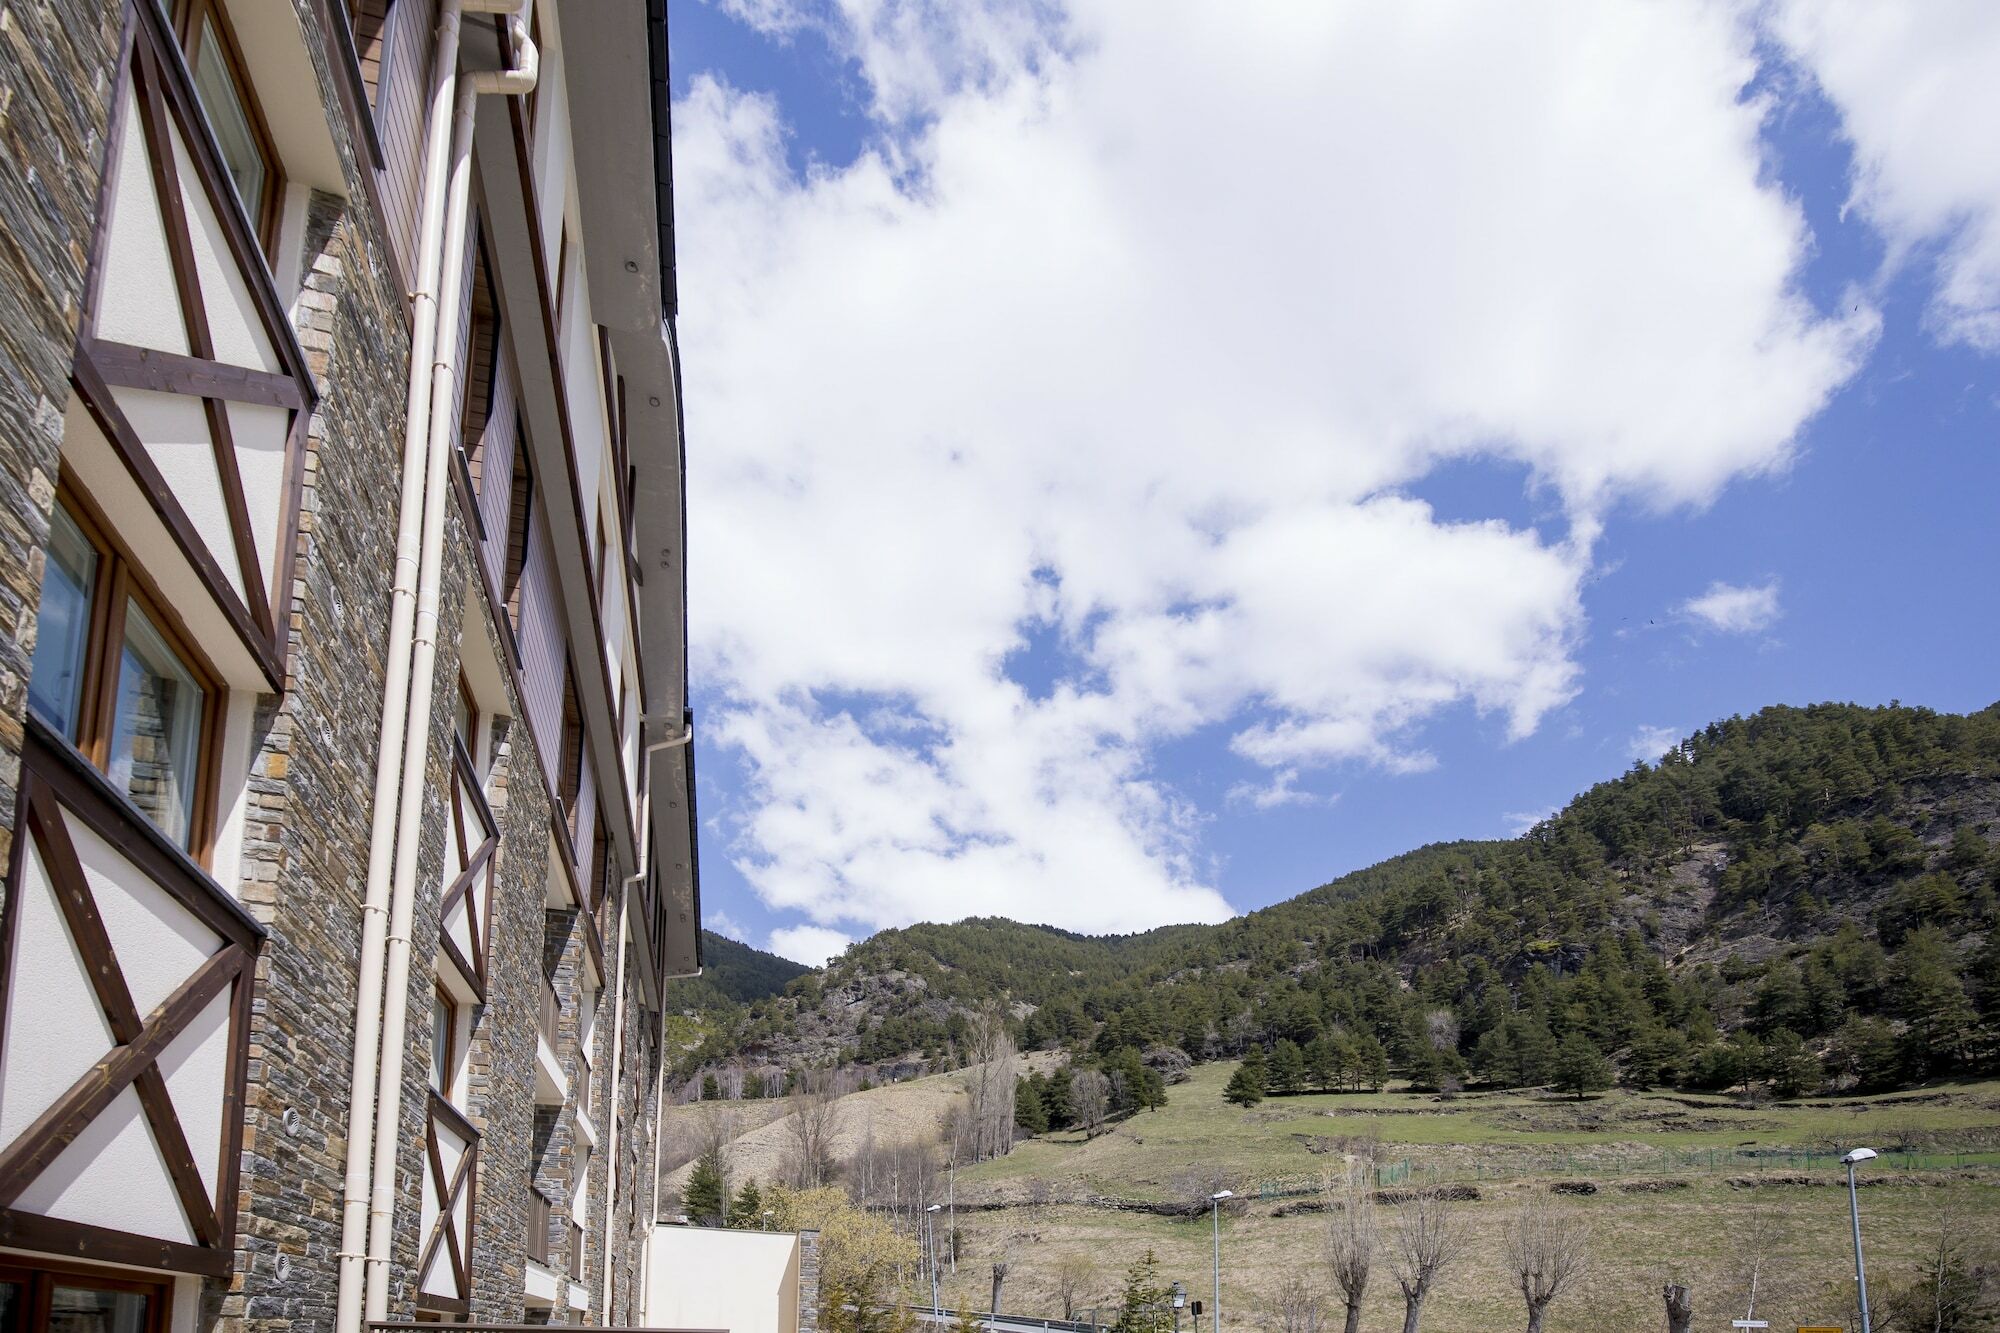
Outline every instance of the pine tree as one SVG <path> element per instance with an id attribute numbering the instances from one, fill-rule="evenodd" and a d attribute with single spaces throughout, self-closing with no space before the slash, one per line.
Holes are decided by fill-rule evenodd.
<path id="1" fill-rule="evenodd" d="M 1612 1081 L 1612 1070 L 1608 1061 L 1591 1040 L 1580 1031 L 1572 1031 L 1557 1049 L 1554 1061 L 1554 1084 L 1559 1091 L 1572 1093 L 1580 1100 L 1586 1092 L 1608 1088 Z"/>
<path id="2" fill-rule="evenodd" d="M 721 1098 L 720 1084 L 713 1072 L 703 1075 L 701 1086 L 700 1100 L 707 1101 L 715 1101 Z"/>
<path id="3" fill-rule="evenodd" d="M 1275 1045 L 1269 1066 L 1269 1092 L 1275 1095 L 1297 1093 L 1305 1088 L 1306 1070 L 1304 1056 L 1300 1047 L 1290 1039 L 1280 1039 Z"/>
<path id="4" fill-rule="evenodd" d="M 1161 1333 L 1171 1318 L 1169 1306 L 1170 1289 L 1161 1282 L 1158 1265 L 1154 1252 L 1150 1249 L 1128 1269 L 1119 1306 L 1119 1316 L 1113 1327 L 1113 1333 Z"/>
<path id="5" fill-rule="evenodd" d="M 711 1148 L 697 1160 L 690 1174 L 684 1194 L 684 1207 L 690 1219 L 700 1226 L 721 1226 L 729 1208 L 722 1155 L 719 1148 Z"/>
<path id="6" fill-rule="evenodd" d="M 751 1178 L 745 1181 L 729 1210 L 728 1226 L 741 1229 L 763 1228 L 763 1201 L 755 1179 Z"/>
<path id="7" fill-rule="evenodd" d="M 1319 1090 L 1332 1090 L 1337 1078 L 1337 1055 L 1334 1043 L 1327 1035 L 1323 1034 L 1310 1041 L 1304 1051 L 1308 1085 Z"/>
<path id="8" fill-rule="evenodd" d="M 1040 1075 L 1016 1080 L 1014 1123 L 1024 1135 L 1031 1137 L 1045 1133 L 1049 1128 L 1049 1121 L 1040 1084 Z"/>
<path id="9" fill-rule="evenodd" d="M 1372 1035 L 1364 1034 L 1355 1040 L 1355 1076 L 1357 1084 L 1363 1084 L 1378 1092 L 1389 1078 L 1389 1064 L 1387 1051 L 1381 1042 Z"/>
<path id="10" fill-rule="evenodd" d="M 1229 1102 L 1246 1107 L 1254 1105 L 1263 1100 L 1267 1090 L 1267 1070 L 1264 1054 L 1260 1046 L 1251 1045 L 1243 1060 L 1228 1082 L 1224 1095 Z"/>
<path id="11" fill-rule="evenodd" d="M 1050 1129 L 1060 1129 L 1069 1127 L 1075 1118 L 1071 1098 L 1071 1072 L 1068 1065 L 1064 1065 L 1049 1078 L 1044 1100 L 1044 1105 Z"/>

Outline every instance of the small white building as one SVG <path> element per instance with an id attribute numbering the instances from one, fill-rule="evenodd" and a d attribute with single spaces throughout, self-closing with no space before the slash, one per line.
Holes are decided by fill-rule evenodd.
<path id="1" fill-rule="evenodd" d="M 646 1257 L 641 1324 L 648 1328 L 758 1333 L 794 1333 L 815 1328 L 818 1297 L 817 1232 L 765 1232 L 662 1224 L 654 1227 Z"/>

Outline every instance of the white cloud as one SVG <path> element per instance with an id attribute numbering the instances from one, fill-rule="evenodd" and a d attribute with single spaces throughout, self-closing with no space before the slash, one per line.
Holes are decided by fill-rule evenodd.
<path id="1" fill-rule="evenodd" d="M 1538 810 L 1505 813 L 1502 817 L 1507 826 L 1509 836 L 1518 837 L 1525 834 L 1539 824 L 1559 813 L 1561 807 L 1552 805 Z"/>
<path id="2" fill-rule="evenodd" d="M 1232 785 L 1225 798 L 1232 803 L 1248 803 L 1261 811 L 1289 806 L 1304 806 L 1333 805 L 1338 799 L 1338 793 L 1322 795 L 1297 787 L 1301 772 L 1295 767 L 1287 767 L 1276 772 L 1267 783 L 1240 782 Z"/>
<path id="3" fill-rule="evenodd" d="M 1702 594 L 1684 601 L 1677 608 L 1680 614 L 1698 620 L 1714 630 L 1729 633 L 1753 633 L 1765 629 L 1780 616 L 1779 589 L 1776 580 L 1759 585 L 1740 586 L 1717 581 Z"/>
<path id="4" fill-rule="evenodd" d="M 748 943 L 747 932 L 731 915 L 722 909 L 705 908 L 702 913 L 702 925 L 711 931 L 742 943 Z"/>
<path id="5" fill-rule="evenodd" d="M 735 826 L 737 864 L 770 905 L 865 928 L 991 912 L 1092 930 L 1226 915 L 1196 845 L 1201 818 L 1152 767 L 1160 744 L 1211 729 L 1275 774 L 1343 760 L 1405 771 L 1432 764 L 1423 730 L 1442 711 L 1471 706 L 1523 737 L 1577 692 L 1582 586 L 1609 506 L 1702 504 L 1733 478 L 1784 467 L 1800 426 L 1850 373 L 1874 332 L 1873 312 L 1822 318 L 1794 288 L 1809 238 L 1798 210 L 1765 175 L 1751 33 L 1716 5 L 1182 7 L 974 5 L 847 0 L 837 13 L 760 0 L 774 29 L 814 23 L 858 62 L 879 138 L 854 164 L 789 174 L 781 107 L 700 76 L 675 114 L 683 346 L 691 427 L 694 670 L 721 701 L 710 724 L 748 765 L 750 803 Z M 1443 521 L 1404 490 L 1444 458 L 1518 459 L 1560 504 L 1562 531 Z M 1003 667 L 1030 638 L 1061 646 L 1054 688 L 1030 698 Z"/>
<path id="6" fill-rule="evenodd" d="M 1904 5 L 1868 0 L 1783 0 L 1770 11 L 1772 28 L 1840 111 L 1857 160 L 1850 201 L 1886 236 L 1893 271 L 1918 247 L 1936 247 L 1938 269 L 1932 314 L 1942 336 L 2000 353 L 2000 156 L 1987 149 L 1992 127 L 2000 123 L 2000 7 L 1989 0 L 1928 0 Z"/>
<path id="7" fill-rule="evenodd" d="M 853 941 L 841 932 L 814 925 L 798 925 L 774 929 L 769 936 L 768 951 L 810 967 L 819 967 L 841 954 Z"/>
<path id="8" fill-rule="evenodd" d="M 1682 739 L 1682 733 L 1678 728 L 1667 726 L 1641 725 L 1634 734 L 1628 745 L 1628 757 L 1634 761 L 1655 762 L 1669 750 L 1677 747 Z"/>

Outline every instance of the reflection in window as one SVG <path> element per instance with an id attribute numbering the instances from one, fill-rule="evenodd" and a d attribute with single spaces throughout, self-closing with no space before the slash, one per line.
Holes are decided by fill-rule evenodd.
<path id="1" fill-rule="evenodd" d="M 28 697 L 33 711 L 74 743 L 79 740 L 84 676 L 87 659 L 91 610 L 99 562 L 97 551 L 65 509 L 57 505 L 52 515 Z"/>
<path id="2" fill-rule="evenodd" d="M 146 1333 L 149 1299 L 144 1293 L 55 1285 L 50 1294 L 50 1311 L 47 1326 L 48 1333 Z"/>
<path id="3" fill-rule="evenodd" d="M 124 642 L 118 665 L 118 681 L 107 768 L 109 777 L 154 823 L 184 845 L 190 841 L 205 691 L 135 600 L 126 606 Z"/>
<path id="4" fill-rule="evenodd" d="M 452 1066 L 454 1062 L 454 1045 L 456 1022 L 456 1008 L 442 989 L 435 989 L 433 999 L 433 1034 L 431 1087 L 442 1095 L 449 1097 Z"/>
<path id="5" fill-rule="evenodd" d="M 253 123 L 247 99 L 229 63 L 229 57 L 211 16 L 203 15 L 193 63 L 193 79 L 200 100 L 233 183 L 255 230 L 261 230 L 266 204 L 266 191 L 271 172 Z"/>

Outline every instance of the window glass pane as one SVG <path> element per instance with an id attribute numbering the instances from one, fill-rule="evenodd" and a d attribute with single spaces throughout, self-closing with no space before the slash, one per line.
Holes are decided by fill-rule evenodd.
<path id="1" fill-rule="evenodd" d="M 12 1280 L 0 1281 L 0 1333 L 20 1333 L 24 1326 L 25 1314 L 26 1288 L 23 1282 Z"/>
<path id="2" fill-rule="evenodd" d="M 147 1323 L 148 1296 L 135 1292 L 112 1291 L 57 1285 L 52 1289 L 48 1333 L 144 1333 Z"/>
<path id="3" fill-rule="evenodd" d="M 434 992 L 433 1005 L 433 1042 L 431 1079 L 432 1087 L 442 1094 L 447 1093 L 450 1074 L 450 1050 L 454 1017 L 452 1007 L 441 993 Z"/>
<path id="4" fill-rule="evenodd" d="M 163 830 L 185 846 L 189 843 L 205 692 L 136 601 L 128 601 L 107 772 L 112 782 Z"/>
<path id="5" fill-rule="evenodd" d="M 32 660 L 29 701 L 33 710 L 72 741 L 77 741 L 92 601 L 99 556 L 70 515 L 58 505 L 53 514 L 38 615 L 36 644 Z"/>
<path id="6" fill-rule="evenodd" d="M 244 95 L 230 66 L 222 42 L 211 18 L 204 17 L 193 71 L 195 87 L 229 173 L 254 227 L 260 222 L 268 168 L 252 126 Z"/>
<path id="7" fill-rule="evenodd" d="M 474 750 L 473 743 L 472 708 L 468 691 L 461 677 L 454 701 L 453 724 L 455 733 L 466 750 L 468 757 L 472 757 Z"/>

